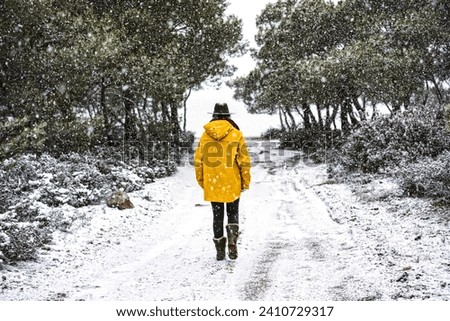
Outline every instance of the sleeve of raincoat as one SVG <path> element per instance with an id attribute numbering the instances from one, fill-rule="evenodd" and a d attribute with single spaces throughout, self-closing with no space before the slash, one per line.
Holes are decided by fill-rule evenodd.
<path id="1" fill-rule="evenodd" d="M 203 149 L 202 139 L 200 139 L 200 141 L 195 152 L 194 157 L 194 164 L 196 179 L 199 185 L 203 188 L 203 154 L 202 147 Z"/>
<path id="2" fill-rule="evenodd" d="M 242 190 L 246 190 L 249 189 L 251 178 L 250 169 L 251 165 L 251 161 L 245 140 L 242 136 L 239 142 L 239 147 L 237 157 L 237 163 L 240 171 L 241 177 L 241 186 Z"/>

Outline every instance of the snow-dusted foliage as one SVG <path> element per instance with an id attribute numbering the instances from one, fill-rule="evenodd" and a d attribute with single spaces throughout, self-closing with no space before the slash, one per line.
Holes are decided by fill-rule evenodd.
<path id="1" fill-rule="evenodd" d="M 51 238 L 46 228 L 39 227 L 32 223 L 7 223 L 0 222 L 0 265 L 2 261 L 21 260 L 26 260 L 35 258 L 36 248 L 48 242 Z"/>
<path id="2" fill-rule="evenodd" d="M 29 1 L 25 6 L 22 0 L 0 1 L 1 22 L 0 32 L 0 160 L 25 153 L 49 153 L 56 155 L 73 151 L 84 152 L 98 146 L 117 146 L 139 142 L 143 147 L 139 149 L 142 154 L 150 142 L 161 140 L 183 145 L 179 110 L 184 107 L 191 91 L 200 88 L 206 81 L 219 82 L 223 76 L 229 76 L 235 71 L 228 58 L 241 55 L 246 47 L 241 34 L 242 22 L 235 16 L 226 14 L 226 0 L 168 0 L 161 3 L 157 1 L 57 1 L 49 0 Z"/>
<path id="3" fill-rule="evenodd" d="M 235 97 L 243 101 L 251 113 L 279 114 L 281 127 L 294 130 L 299 123 L 294 116 L 298 113 L 305 128 L 318 126 L 328 131 L 339 123 L 339 128 L 348 135 L 358 123 L 366 119 L 375 105 L 384 104 L 394 113 L 409 107 L 412 99 L 427 90 L 435 94 L 440 105 L 448 101 L 448 81 L 450 74 L 448 59 L 450 50 L 448 13 L 450 8 L 448 0 L 401 0 L 393 1 L 371 0 L 337 1 L 316 0 L 312 1 L 279 1 L 268 4 L 256 21 L 258 32 L 255 39 L 259 47 L 254 52 L 253 56 L 257 62 L 256 67 L 245 76 L 238 78 L 231 83 L 235 89 Z M 431 95 L 427 94 L 421 101 L 426 101 Z"/>
<path id="4" fill-rule="evenodd" d="M 101 203 L 112 191 L 121 190 L 129 192 L 141 189 L 156 178 L 171 175 L 176 169 L 176 164 L 171 161 L 154 161 L 148 166 L 139 162 L 127 164 L 112 156 L 109 158 L 71 153 L 62 155 L 58 159 L 47 154 L 38 156 L 29 154 L 20 156 L 16 159 L 5 160 L 0 166 L 0 260 L 24 260 L 33 258 L 36 248 L 51 240 L 51 234 L 55 229 L 63 230 L 68 229 L 76 218 L 66 216 L 60 208 L 64 206 L 77 207 Z"/>
<path id="5" fill-rule="evenodd" d="M 410 165 L 403 169 L 399 173 L 400 181 L 400 185 L 406 194 L 411 195 L 446 199 L 447 204 L 450 200 L 450 152 L 446 151 L 435 159 L 429 158 L 424 159 Z"/>
<path id="6" fill-rule="evenodd" d="M 386 171 L 393 167 L 410 163 L 424 157 L 435 157 L 444 151 L 450 148 L 450 138 L 444 127 L 442 119 L 435 110 L 419 109 L 411 109 L 406 112 L 397 114 L 393 116 L 381 116 L 375 120 L 362 123 L 360 128 L 350 135 L 341 150 L 340 162 L 348 171 L 358 170 L 374 173 L 380 171 Z"/>

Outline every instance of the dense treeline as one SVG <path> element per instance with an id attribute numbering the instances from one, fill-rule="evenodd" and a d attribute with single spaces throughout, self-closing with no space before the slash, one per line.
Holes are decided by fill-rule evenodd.
<path id="1" fill-rule="evenodd" d="M 206 81 L 217 81 L 233 72 L 233 67 L 228 64 L 227 57 L 241 54 L 245 48 L 242 40 L 240 19 L 225 14 L 226 4 L 224 0 L 71 0 L 64 1 L 46 0 L 25 1 L 21 0 L 5 0 L 0 2 L 0 158 L 27 152 L 52 152 L 57 154 L 65 152 L 86 150 L 98 145 L 129 146 L 143 157 L 151 157 L 148 152 L 154 150 L 153 141 L 166 141 L 176 145 L 182 144 L 186 138 L 180 125 L 179 109 L 183 108 L 191 90 L 195 90 Z"/>
<path id="2" fill-rule="evenodd" d="M 243 100 L 249 107 L 250 113 L 279 113 L 282 127 L 288 130 L 297 129 L 299 114 L 302 128 L 331 130 L 340 127 L 344 133 L 349 133 L 362 121 L 378 115 L 378 110 L 381 106 L 393 114 L 419 104 L 424 106 L 431 98 L 442 107 L 448 100 L 448 88 L 450 77 L 450 22 L 449 18 L 450 4 L 447 0 L 402 0 L 398 1 L 384 0 L 348 0 L 336 2 L 320 0 L 281 0 L 267 6 L 257 20 L 259 31 L 256 38 L 259 49 L 252 54 L 257 61 L 257 67 L 246 76 L 238 79 L 234 83 L 237 98 Z"/>
<path id="3" fill-rule="evenodd" d="M 450 137 L 448 129 L 450 125 L 450 2 L 446 0 L 356 0 L 331 1 L 319 0 L 279 0 L 275 3 L 269 4 L 257 19 L 258 33 L 256 37 L 258 48 L 252 52 L 258 64 L 249 74 L 234 81 L 235 97 L 245 102 L 251 113 L 279 114 L 281 128 L 268 131 L 266 136 L 281 138 L 282 145 L 301 149 L 313 160 L 328 161 L 331 176 L 345 178 L 349 172 L 382 173 L 395 176 L 406 194 L 445 198 L 450 204 Z"/>

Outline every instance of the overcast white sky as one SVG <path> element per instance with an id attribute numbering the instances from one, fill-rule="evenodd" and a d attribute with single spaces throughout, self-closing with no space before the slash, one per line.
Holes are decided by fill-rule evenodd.
<path id="1" fill-rule="evenodd" d="M 265 115 L 252 115 L 248 113 L 244 104 L 233 99 L 233 90 L 224 85 L 218 89 L 206 87 L 202 90 L 192 93 L 187 103 L 187 129 L 194 132 L 199 136 L 203 131 L 203 125 L 211 120 L 211 115 L 207 112 L 212 112 L 215 102 L 227 102 L 233 117 L 245 136 L 259 136 L 260 133 L 271 127 L 279 127 L 279 119 L 277 115 L 273 116 Z M 276 2 L 276 0 L 227 0 L 230 4 L 228 10 L 229 14 L 234 14 L 243 20 L 243 30 L 244 38 L 249 41 L 251 46 L 255 47 L 254 37 L 256 33 L 256 16 L 259 15 L 268 2 Z M 245 75 L 252 70 L 255 64 L 248 54 L 232 61 L 239 68 L 234 76 Z"/>

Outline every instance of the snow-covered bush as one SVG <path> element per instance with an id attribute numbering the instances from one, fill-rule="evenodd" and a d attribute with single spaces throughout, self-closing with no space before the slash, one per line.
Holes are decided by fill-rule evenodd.
<path id="1" fill-rule="evenodd" d="M 105 152 L 94 155 L 82 155 L 75 153 L 62 154 L 58 159 L 45 153 L 39 156 L 33 155 L 23 155 L 14 159 L 7 159 L 0 164 L 0 261 L 26 260 L 34 257 L 37 248 L 51 239 L 51 233 L 56 230 L 68 231 L 74 222 L 81 218 L 67 217 L 65 213 L 58 208 L 64 205 L 78 207 L 100 203 L 114 191 L 121 190 L 131 192 L 141 189 L 156 178 L 167 176 L 175 172 L 176 168 L 176 163 L 172 161 L 153 160 L 147 164 L 136 162 L 124 163 L 120 158 L 120 152 Z"/>
<path id="2" fill-rule="evenodd" d="M 414 161 L 427 156 L 434 157 L 446 150 L 450 148 L 450 140 L 449 135 L 445 130 L 444 123 L 442 119 L 435 110 L 422 108 L 423 109 L 414 109 L 392 116 L 380 116 L 377 120 L 363 122 L 360 128 L 350 135 L 341 149 L 341 154 L 338 161 L 343 165 L 345 169 L 352 171 L 357 170 L 374 173 L 380 170 L 384 170 Z"/>
<path id="3" fill-rule="evenodd" d="M 409 165 L 399 171 L 398 174 L 400 186 L 407 195 L 416 196 L 420 196 L 438 198 L 444 198 L 450 201 L 450 152 L 446 151 L 435 159 L 429 158 L 423 159 L 415 163 Z"/>
<path id="4" fill-rule="evenodd" d="M 285 132 L 281 129 L 277 128 L 270 128 L 261 134 L 261 138 L 267 140 L 277 139 L 281 139 L 281 138 Z"/>
<path id="5" fill-rule="evenodd" d="M 35 257 L 37 249 L 43 245 L 51 242 L 52 238 L 52 233 L 57 230 L 67 231 L 71 228 L 74 221 L 82 219 L 84 217 L 73 217 L 67 216 L 74 212 L 66 212 L 57 208 L 52 209 L 45 206 L 41 203 L 31 199 L 25 198 L 18 200 L 17 204 L 11 206 L 9 210 L 0 215 L 0 268 L 2 261 L 8 263 L 8 262 L 31 259 Z"/>
<path id="6" fill-rule="evenodd" d="M 4 223 L 0 221 L 0 253 L 3 257 L 3 260 L 12 261 L 28 260 L 35 258 L 36 250 L 41 246 L 48 243 L 52 239 L 48 229 L 40 227 L 33 223 L 14 222 Z"/>
<path id="7" fill-rule="evenodd" d="M 79 207 L 99 203 L 109 194 L 115 190 L 121 189 L 127 192 L 131 192 L 142 189 L 144 185 L 153 181 L 154 179 L 170 175 L 176 170 L 176 164 L 172 162 L 155 161 L 153 165 L 147 166 L 140 164 L 126 164 L 114 158 L 103 159 L 89 155 L 81 155 L 73 153 L 63 155 L 58 159 L 45 154 L 38 157 L 34 155 L 24 155 L 14 160 L 7 160 L 0 167 L 0 191 L 0 213 L 7 211 L 12 206 L 27 200 L 40 202 L 52 207 L 68 204 L 75 207 Z"/>
<path id="8" fill-rule="evenodd" d="M 194 151 L 193 150 L 193 146 L 195 139 L 195 133 L 190 131 L 185 131 L 187 132 L 182 132 L 180 135 L 180 147 L 186 149 L 190 152 Z"/>

